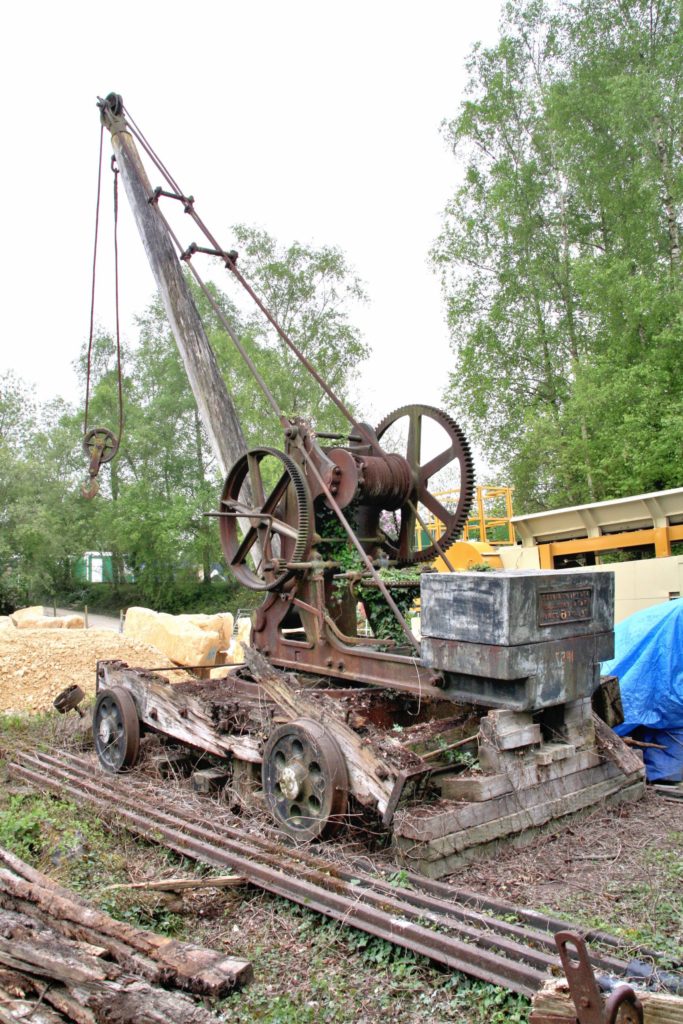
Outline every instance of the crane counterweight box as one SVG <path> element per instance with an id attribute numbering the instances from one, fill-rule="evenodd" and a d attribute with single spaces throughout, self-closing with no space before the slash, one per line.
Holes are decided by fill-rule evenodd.
<path id="1" fill-rule="evenodd" d="M 610 573 L 508 571 L 492 573 L 468 572 L 423 575 L 421 585 L 423 664 L 446 673 L 445 691 L 451 699 L 529 712 L 591 696 L 599 683 L 600 662 L 613 657 L 614 574 Z"/>

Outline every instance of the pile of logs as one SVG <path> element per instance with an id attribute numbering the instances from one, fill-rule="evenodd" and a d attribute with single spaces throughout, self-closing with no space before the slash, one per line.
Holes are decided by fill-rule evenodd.
<path id="1" fill-rule="evenodd" d="M 249 982 L 253 975 L 251 964 L 207 948 L 166 938 L 118 921 L 92 907 L 4 849 L 0 848 L 0 1024 L 30 1019 L 31 1024 L 167 1024 L 216 1024 L 218 1019 L 191 995 L 220 998 Z"/>

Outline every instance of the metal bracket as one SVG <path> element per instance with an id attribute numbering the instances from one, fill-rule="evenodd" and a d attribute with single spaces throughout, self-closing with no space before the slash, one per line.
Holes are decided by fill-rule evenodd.
<path id="1" fill-rule="evenodd" d="M 632 988 L 628 984 L 619 985 L 611 994 L 603 1006 L 603 997 L 591 966 L 585 940 L 578 934 L 568 931 L 560 931 L 555 934 L 555 939 L 564 971 L 568 982 L 570 994 L 575 1006 L 578 1024 L 615 1024 L 619 1012 L 621 1011 L 620 1024 L 643 1024 L 643 1007 Z"/>

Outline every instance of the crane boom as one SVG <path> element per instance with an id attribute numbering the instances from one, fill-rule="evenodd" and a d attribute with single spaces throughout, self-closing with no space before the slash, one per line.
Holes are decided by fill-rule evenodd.
<path id="1" fill-rule="evenodd" d="M 206 429 L 221 473 L 224 477 L 230 468 L 246 451 L 246 444 L 234 403 L 222 376 L 166 227 L 155 204 L 150 202 L 153 191 L 121 108 L 120 97 L 111 94 L 100 105 L 102 122 L 111 134 L 113 148 L 129 202 L 186 371 L 202 422 Z"/>

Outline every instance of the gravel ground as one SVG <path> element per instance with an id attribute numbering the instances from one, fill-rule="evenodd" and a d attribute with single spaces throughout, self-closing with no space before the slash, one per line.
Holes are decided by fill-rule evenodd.
<path id="1" fill-rule="evenodd" d="M 0 628 L 0 713 L 34 713 L 50 709 L 57 694 L 70 685 L 78 684 L 87 695 L 94 694 L 96 662 L 100 659 L 119 659 L 140 667 L 153 667 L 166 664 L 169 659 L 155 648 L 106 629 L 90 629 L 86 630 L 18 629 L 10 625 Z"/>

